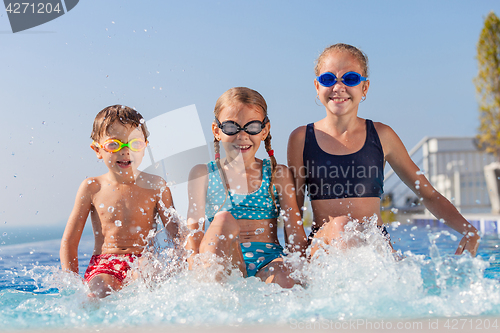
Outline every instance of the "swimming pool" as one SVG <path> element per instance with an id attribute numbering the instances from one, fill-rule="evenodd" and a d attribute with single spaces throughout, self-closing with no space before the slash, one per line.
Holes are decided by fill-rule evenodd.
<path id="1" fill-rule="evenodd" d="M 297 286 L 290 290 L 285 290 L 275 285 L 267 285 L 254 278 L 244 279 L 234 274 L 223 284 L 207 282 L 180 268 L 178 264 L 164 269 L 153 278 L 145 277 L 95 305 L 87 302 L 87 290 L 78 278 L 61 273 L 59 263 L 59 239 L 40 242 L 0 246 L 0 326 L 7 330 L 29 329 L 88 328 L 131 328 L 139 326 L 158 327 L 179 326 L 198 327 L 226 325 L 232 326 L 257 324 L 290 325 L 294 323 L 326 320 L 345 321 L 356 319 L 382 319 L 393 320 L 415 318 L 468 317 L 494 317 L 500 315 L 500 259 L 498 255 L 499 235 L 484 236 L 477 257 L 453 256 L 459 235 L 448 229 L 393 223 L 389 229 L 395 248 L 400 250 L 405 258 L 399 261 L 388 251 L 379 246 L 383 240 L 381 236 L 373 235 L 367 240 L 368 245 L 351 249 L 339 255 L 320 256 L 315 264 L 303 264 L 297 275 L 307 287 Z M 87 236 L 82 240 L 80 248 L 80 270 L 84 271 L 88 263 L 94 241 Z M 168 261 L 168 255 L 162 254 L 158 265 Z M 292 264 L 301 265 L 298 261 L 292 260 Z"/>

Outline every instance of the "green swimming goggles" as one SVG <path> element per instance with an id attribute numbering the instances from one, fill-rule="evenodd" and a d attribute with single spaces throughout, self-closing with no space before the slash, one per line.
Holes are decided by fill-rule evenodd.
<path id="1" fill-rule="evenodd" d="M 340 81 L 346 86 L 353 87 L 359 85 L 361 81 L 365 81 L 368 79 L 362 76 L 358 73 L 354 72 L 346 72 L 339 80 L 332 72 L 325 72 L 316 78 L 321 85 L 325 87 L 330 87 Z"/>
<path id="2" fill-rule="evenodd" d="M 136 139 L 131 139 L 128 143 L 124 143 L 119 140 L 115 139 L 110 139 L 106 140 L 103 144 L 93 141 L 92 144 L 107 151 L 111 153 L 115 153 L 121 150 L 122 148 L 127 147 L 132 151 L 136 152 L 145 149 L 147 145 L 147 141 L 138 138 Z"/>

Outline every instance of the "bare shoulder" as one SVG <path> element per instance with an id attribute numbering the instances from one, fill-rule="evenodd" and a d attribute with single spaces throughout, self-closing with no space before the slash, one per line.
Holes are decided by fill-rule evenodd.
<path id="1" fill-rule="evenodd" d="M 79 191 L 83 191 L 88 193 L 90 194 L 98 192 L 101 188 L 102 184 L 104 181 L 104 176 L 99 176 L 97 177 L 91 177 L 87 178 L 83 181 L 82 182 L 80 186 Z"/>
<path id="2" fill-rule="evenodd" d="M 307 126 L 301 126 L 292 131 L 289 137 L 289 143 L 298 143 L 305 140 L 305 138 Z"/>
<path id="3" fill-rule="evenodd" d="M 207 177 L 208 173 L 208 169 L 206 164 L 197 164 L 190 170 L 189 177 L 189 181 L 194 180 L 202 178 L 202 179 Z"/>
<path id="4" fill-rule="evenodd" d="M 405 149 L 405 148 L 401 140 L 394 130 L 389 126 L 385 124 L 378 122 L 374 122 L 374 125 L 381 142 L 384 152 L 386 156 L 392 152 L 396 150 Z"/>
<path id="5" fill-rule="evenodd" d="M 393 129 L 389 126 L 380 122 L 373 122 L 375 128 L 380 139 L 382 140 L 386 139 L 390 139 L 397 135 Z"/>
<path id="6" fill-rule="evenodd" d="M 302 164 L 302 154 L 303 154 L 306 135 L 307 126 L 300 126 L 291 133 L 289 137 L 287 149 L 287 162 L 289 166 L 297 167 Z"/>
<path id="7" fill-rule="evenodd" d="M 190 174 L 198 176 L 208 175 L 208 169 L 206 164 L 197 164 L 191 169 Z"/>
<path id="8" fill-rule="evenodd" d="M 137 185 L 141 186 L 142 188 L 154 190 L 161 190 L 167 188 L 168 188 L 166 181 L 160 176 L 143 172 L 141 172 L 136 181 Z"/>

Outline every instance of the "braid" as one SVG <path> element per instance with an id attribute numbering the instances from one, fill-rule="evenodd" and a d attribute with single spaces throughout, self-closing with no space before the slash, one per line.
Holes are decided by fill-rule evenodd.
<path id="1" fill-rule="evenodd" d="M 229 188 L 226 176 L 221 166 L 220 159 L 220 145 L 219 141 L 215 138 L 214 139 L 214 149 L 216 165 L 222 181 L 225 191 L 225 197 L 224 201 L 217 211 L 216 213 L 220 211 L 224 205 L 226 201 L 228 192 L 228 188 Z"/>
<path id="2" fill-rule="evenodd" d="M 270 181 L 269 192 L 274 204 L 277 210 L 277 206 L 275 201 L 273 188 L 274 186 L 274 180 L 276 172 L 277 166 L 276 158 L 274 156 L 274 152 L 270 153 L 272 150 L 271 145 L 271 141 L 272 137 L 270 133 L 270 131 L 264 141 L 266 150 L 269 154 L 269 156 L 271 163 L 271 174 Z"/>

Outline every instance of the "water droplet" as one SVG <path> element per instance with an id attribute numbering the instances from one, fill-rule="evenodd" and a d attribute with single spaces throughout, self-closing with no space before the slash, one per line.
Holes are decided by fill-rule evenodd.
<path id="1" fill-rule="evenodd" d="M 99 208 L 104 208 L 104 204 L 102 202 L 99 206 Z"/>
<path id="2" fill-rule="evenodd" d="M 3 232 L 2 236 L 3 234 L 3 236 L 7 236 L 7 232 Z"/>
<path id="3" fill-rule="evenodd" d="M 94 181 L 90 180 L 87 180 L 89 181 L 86 183 L 90 184 Z"/>
<path id="4" fill-rule="evenodd" d="M 14 178 L 17 178 L 17 174 L 14 174 Z"/>
<path id="5" fill-rule="evenodd" d="M 19 197 L 22 198 L 23 196 L 23 194 L 19 194 Z"/>
<path id="6" fill-rule="evenodd" d="M 44 121 L 42 121 L 42 125 L 45 125 L 47 123 Z"/>
<path id="7" fill-rule="evenodd" d="M 108 212 L 113 213 L 114 211 L 114 207 L 113 206 L 109 206 L 108 208 Z"/>
<path id="8" fill-rule="evenodd" d="M 225 236 L 224 235 L 220 235 L 218 238 L 221 240 L 224 240 L 225 238 Z"/>
<path id="9" fill-rule="evenodd" d="M 297 221 L 297 225 L 303 225 L 303 221 L 302 220 L 298 220 L 300 221 Z"/>
<path id="10" fill-rule="evenodd" d="M 257 235 L 261 234 L 265 231 L 264 228 L 257 228 L 255 232 L 255 235 Z"/>
<path id="11" fill-rule="evenodd" d="M 411 231 L 414 231 L 418 229 L 418 227 L 417 226 L 413 226 L 411 229 Z"/>
<path id="12" fill-rule="evenodd" d="M 229 234 L 228 237 L 229 239 L 233 239 L 235 237 L 231 234 Z"/>
<path id="13" fill-rule="evenodd" d="M 115 220 L 115 224 L 117 227 L 121 227 L 122 226 L 122 222 L 119 220 Z"/>
<path id="14" fill-rule="evenodd" d="M 31 145 L 33 145 L 33 140 L 30 140 L 29 143 Z"/>

